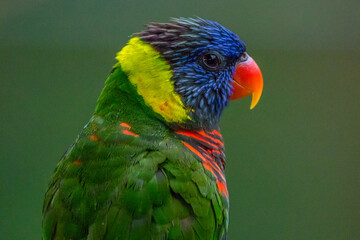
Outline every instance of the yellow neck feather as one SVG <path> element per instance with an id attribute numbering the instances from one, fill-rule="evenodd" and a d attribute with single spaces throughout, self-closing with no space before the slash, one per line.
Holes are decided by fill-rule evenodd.
<path id="1" fill-rule="evenodd" d="M 160 54 L 153 49 L 150 45 L 142 41 L 137 37 L 133 37 L 129 42 L 117 55 L 116 59 L 118 60 L 121 65 L 123 71 L 128 74 L 129 80 L 137 89 L 138 94 L 142 96 L 146 104 L 151 107 L 153 111 L 161 115 L 168 122 L 173 122 L 182 123 L 189 119 L 188 113 L 191 109 L 186 109 L 181 100 L 180 96 L 175 92 L 174 85 L 171 79 L 172 77 L 172 72 L 168 63 L 162 58 Z"/>

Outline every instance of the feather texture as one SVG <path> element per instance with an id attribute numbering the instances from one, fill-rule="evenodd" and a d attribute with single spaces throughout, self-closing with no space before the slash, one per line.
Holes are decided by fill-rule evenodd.
<path id="1" fill-rule="evenodd" d="M 219 193 L 214 178 L 182 143 L 153 113 L 150 117 L 143 113 L 132 118 L 120 112 L 116 121 L 111 113 L 105 114 L 99 108 L 76 141 L 64 155 L 55 172 L 44 201 L 43 240 L 54 239 L 218 239 L 226 232 L 228 203 L 226 198 Z M 124 92 L 136 92 L 134 86 L 130 84 L 120 67 L 117 67 L 107 81 L 103 94 L 99 97 L 99 105 L 107 103 L 112 96 L 121 96 L 121 106 L 133 106 L 137 102 L 139 110 L 147 105 L 139 99 L 131 99 Z M 108 93 L 107 85 L 117 84 L 118 95 L 114 92 Z M 126 134 L 125 129 L 135 134 Z M 106 106 L 111 110 L 116 106 Z"/>
<path id="2" fill-rule="evenodd" d="M 202 19 L 179 18 L 167 23 L 152 23 L 134 37 L 117 55 L 118 62 L 105 82 L 105 86 L 98 100 L 95 111 L 89 122 L 59 162 L 46 193 L 43 208 L 43 240 L 82 239 L 110 240 L 173 239 L 190 239 L 208 240 L 226 239 L 229 203 L 225 177 L 225 159 L 224 148 L 218 124 L 223 109 L 227 104 L 232 90 L 231 84 L 236 62 L 245 51 L 245 44 L 234 34 L 217 23 Z M 206 59 L 214 60 L 214 67 L 206 64 Z"/>

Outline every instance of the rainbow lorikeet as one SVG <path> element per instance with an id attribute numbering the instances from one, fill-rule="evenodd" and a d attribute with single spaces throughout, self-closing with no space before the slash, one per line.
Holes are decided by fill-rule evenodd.
<path id="1" fill-rule="evenodd" d="M 116 56 L 117 62 L 108 78 L 97 102 L 95 112 L 73 144 L 63 156 L 57 167 L 47 190 L 43 207 L 43 239 L 74 239 L 111 239 L 227 239 L 229 198 L 224 175 L 225 163 L 224 146 L 219 127 L 219 118 L 228 101 L 252 94 L 251 109 L 256 105 L 261 95 L 263 83 L 261 73 L 255 62 L 246 52 L 245 44 L 233 33 L 217 23 L 199 18 L 178 18 L 166 23 L 151 23 L 142 31 L 134 36 Z"/>

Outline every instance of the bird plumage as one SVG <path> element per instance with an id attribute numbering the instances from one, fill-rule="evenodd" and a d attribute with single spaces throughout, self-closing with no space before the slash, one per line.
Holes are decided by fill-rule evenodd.
<path id="1" fill-rule="evenodd" d="M 152 23 L 143 31 L 135 35 L 117 55 L 118 62 L 107 79 L 103 90 L 98 100 L 94 114 L 74 143 L 63 156 L 54 173 L 45 197 L 43 209 L 43 239 L 225 239 L 228 226 L 228 193 L 224 176 L 225 162 L 224 147 L 218 124 L 219 118 L 232 92 L 232 77 L 240 57 L 245 51 L 245 46 L 236 35 L 218 24 L 207 20 L 180 18 L 166 24 Z"/>

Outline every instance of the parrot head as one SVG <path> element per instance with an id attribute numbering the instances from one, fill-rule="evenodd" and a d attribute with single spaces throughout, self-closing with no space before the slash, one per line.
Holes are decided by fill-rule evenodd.
<path id="1" fill-rule="evenodd" d="M 238 36 L 217 23 L 199 18 L 177 18 L 168 23 L 152 23 L 139 33 L 129 42 L 127 52 L 126 47 L 120 52 L 117 57 L 123 68 L 128 73 L 133 84 L 137 86 L 138 92 L 153 110 L 163 116 L 167 122 L 179 124 L 186 128 L 199 127 L 211 128 L 217 124 L 224 108 L 229 101 L 247 96 L 252 95 L 251 109 L 256 105 L 260 98 L 262 92 L 263 82 L 262 76 L 259 68 L 253 59 L 247 54 L 244 42 L 240 40 Z"/>

